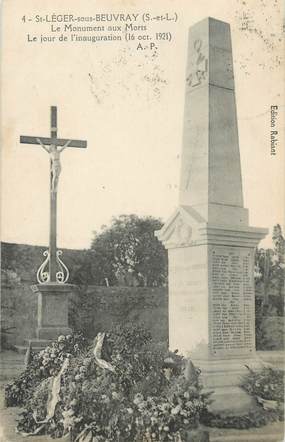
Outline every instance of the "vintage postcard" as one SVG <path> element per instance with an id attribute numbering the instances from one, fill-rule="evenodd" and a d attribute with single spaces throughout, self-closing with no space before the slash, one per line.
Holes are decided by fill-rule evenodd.
<path id="1" fill-rule="evenodd" d="M 285 210 L 284 131 L 284 6 L 282 0 L 107 0 L 51 0 L 47 2 L 7 0 L 1 4 L 1 334 L 0 370 L 1 420 L 1 442 L 67 440 L 72 442 L 229 441 L 281 441 L 284 437 L 284 378 Z"/>

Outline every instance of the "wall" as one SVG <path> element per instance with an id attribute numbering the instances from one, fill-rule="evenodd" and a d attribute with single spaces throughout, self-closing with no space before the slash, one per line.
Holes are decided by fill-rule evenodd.
<path id="1" fill-rule="evenodd" d="M 144 322 L 145 326 L 151 331 L 154 339 L 166 341 L 168 337 L 168 309 L 167 288 L 114 287 L 104 287 L 90 286 L 77 288 L 70 298 L 69 316 L 72 328 L 82 331 L 92 339 L 100 331 L 109 329 L 114 324 L 124 324 L 128 322 Z M 34 338 L 36 334 L 37 320 L 37 295 L 33 293 L 30 287 L 35 282 L 19 282 L 12 274 L 8 277 L 2 273 L 2 297 L 1 301 L 2 311 L 2 324 L 6 327 L 13 326 L 12 334 L 7 335 L 9 344 L 23 345 L 25 339 Z"/>
<path id="2" fill-rule="evenodd" d="M 10 344 L 23 344 L 25 338 L 27 339 L 35 337 L 35 332 L 37 324 L 37 298 L 30 288 L 31 283 L 20 283 L 15 276 L 14 278 L 12 271 L 8 278 L 4 272 L 1 272 L 1 328 L 5 330 L 5 329 L 9 328 L 8 334 L 4 334 Z M 9 327 L 14 327 L 13 330 Z"/>
<path id="3" fill-rule="evenodd" d="M 98 331 L 109 329 L 114 324 L 124 324 L 128 322 L 144 322 L 146 327 L 150 330 L 155 340 L 162 341 L 168 341 L 168 299 L 167 288 L 111 287 L 86 286 L 77 288 L 70 298 L 69 318 L 71 326 L 77 330 L 81 330 L 92 339 Z M 30 288 L 34 281 L 23 281 L 12 271 L 2 271 L 1 292 L 1 325 L 4 329 L 8 327 L 13 327 L 6 336 L 10 344 L 17 345 L 22 345 L 25 339 L 36 337 L 37 317 L 37 296 Z M 259 318 L 259 330 L 257 334 L 257 350 L 279 350 L 284 348 L 284 317 L 275 317 Z"/>
<path id="4" fill-rule="evenodd" d="M 79 289 L 76 294 L 71 297 L 70 316 L 70 323 L 74 329 L 81 329 L 90 337 L 94 337 L 97 332 L 101 330 L 108 330 L 113 324 L 124 324 L 128 322 L 137 323 L 137 322 L 144 323 L 146 327 L 150 330 L 155 340 L 162 340 L 164 341 L 168 339 L 168 297 L 166 288 L 121 287 L 106 287 L 90 286 L 88 287 Z"/>

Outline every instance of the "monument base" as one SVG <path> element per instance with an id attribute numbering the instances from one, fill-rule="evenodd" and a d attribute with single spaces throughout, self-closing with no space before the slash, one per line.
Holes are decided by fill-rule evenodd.
<path id="1" fill-rule="evenodd" d="M 52 340 L 40 339 L 35 338 L 33 339 L 26 339 L 25 341 L 25 345 L 24 347 L 20 347 L 18 350 L 19 353 L 26 354 L 27 350 L 30 347 L 32 349 L 33 353 L 37 353 L 43 350 L 48 346 L 51 344 Z"/>
<path id="2" fill-rule="evenodd" d="M 210 398 L 212 402 L 209 406 L 209 412 L 220 414 L 224 416 L 229 415 L 234 415 L 241 416 L 255 409 L 256 403 L 253 397 L 240 387 L 243 377 L 249 373 L 247 367 L 255 370 L 261 370 L 265 365 L 261 360 L 256 358 L 207 360 L 192 360 L 195 366 L 201 370 L 201 381 L 205 392 L 213 392 Z"/>
<path id="3" fill-rule="evenodd" d="M 47 283 L 45 284 L 39 284 L 32 287 L 34 292 L 38 293 L 38 326 L 36 332 L 36 341 L 50 341 L 56 339 L 61 335 L 67 335 L 72 333 L 71 329 L 68 325 L 68 299 L 74 288 L 74 286 L 70 284 Z"/>

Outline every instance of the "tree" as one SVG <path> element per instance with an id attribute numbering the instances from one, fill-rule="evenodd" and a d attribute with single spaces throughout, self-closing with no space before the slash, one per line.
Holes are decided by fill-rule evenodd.
<path id="1" fill-rule="evenodd" d="M 154 234 L 154 230 L 159 230 L 162 226 L 161 220 L 151 217 L 139 217 L 136 215 L 123 215 L 112 219 L 112 223 L 110 227 L 104 226 L 99 234 L 95 234 L 87 260 L 92 263 L 91 268 L 92 278 L 96 284 L 103 285 L 151 286 L 161 286 L 166 284 L 167 276 L 167 257 L 166 252 L 163 246 L 157 239 Z"/>
<path id="2" fill-rule="evenodd" d="M 270 304 L 274 304 L 273 306 L 277 311 L 280 316 L 284 314 L 283 310 L 285 289 L 285 242 L 280 225 L 276 224 L 273 229 L 272 240 L 274 245 L 273 249 L 257 249 L 255 257 L 255 274 L 257 293 L 262 294 L 263 302 L 262 300 L 263 307 L 270 308 Z"/>
<path id="3" fill-rule="evenodd" d="M 274 245 L 274 250 L 272 270 L 272 284 L 275 289 L 276 293 L 280 300 L 284 302 L 285 288 L 285 240 L 283 236 L 281 227 L 278 223 L 273 230 L 273 234 L 272 238 Z"/>

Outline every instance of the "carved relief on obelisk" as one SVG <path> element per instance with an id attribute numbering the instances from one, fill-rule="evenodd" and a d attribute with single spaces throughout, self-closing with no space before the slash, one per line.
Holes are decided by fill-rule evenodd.
<path id="1" fill-rule="evenodd" d="M 208 57 L 205 53 L 205 49 L 204 44 L 202 39 L 198 38 L 192 42 L 191 58 L 189 60 L 187 72 L 186 82 L 189 88 L 194 88 L 201 85 L 207 81 L 208 73 Z"/>

